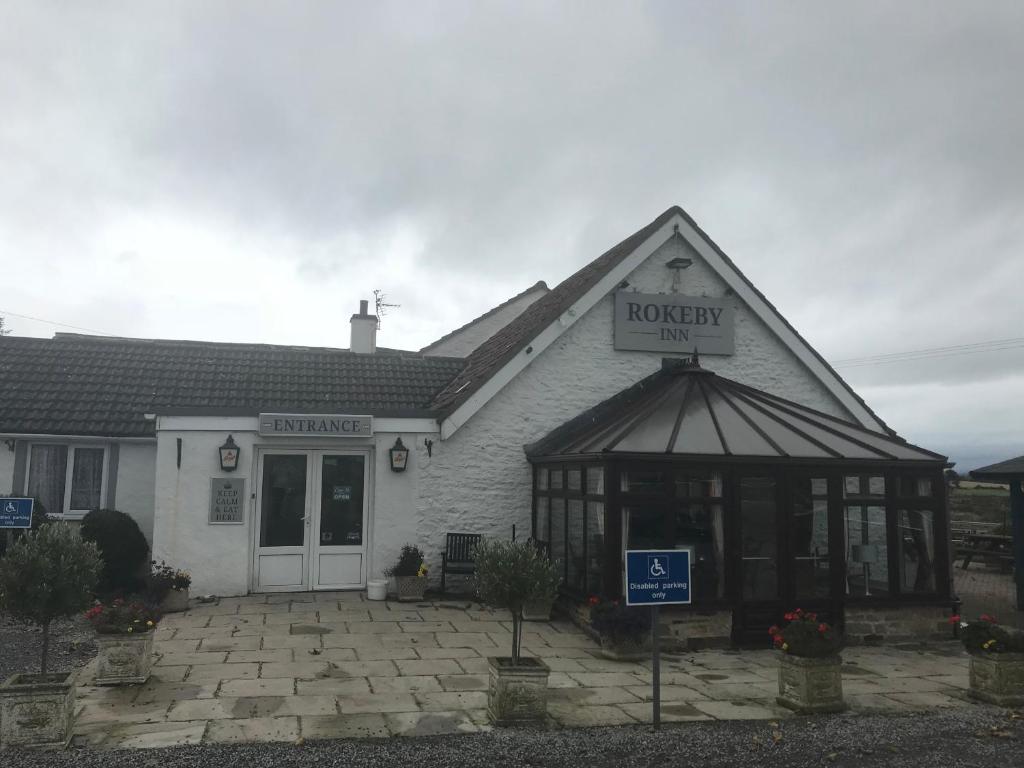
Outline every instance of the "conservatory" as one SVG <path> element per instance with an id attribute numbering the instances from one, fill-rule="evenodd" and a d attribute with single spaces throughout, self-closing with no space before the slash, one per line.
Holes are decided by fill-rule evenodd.
<path id="1" fill-rule="evenodd" d="M 795 606 L 815 611 L 838 625 L 859 608 L 949 607 L 951 595 L 944 471 L 946 458 L 889 435 L 831 416 L 707 371 L 695 360 L 665 360 L 661 370 L 569 421 L 526 449 L 534 477 L 533 535 L 563 567 L 566 594 L 578 598 L 593 594 L 620 596 L 623 590 L 623 550 L 682 547 L 691 550 L 693 605 L 680 610 L 697 614 L 730 613 L 732 642 L 762 642 L 766 628 Z"/>

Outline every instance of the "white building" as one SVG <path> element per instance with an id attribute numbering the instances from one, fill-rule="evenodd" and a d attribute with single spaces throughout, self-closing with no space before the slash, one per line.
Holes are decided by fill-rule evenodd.
<path id="1" fill-rule="evenodd" d="M 538 538 L 564 566 L 568 596 L 621 590 L 621 551 L 639 544 L 689 547 L 696 553 L 699 600 L 689 620 L 704 622 L 706 635 L 757 633 L 797 602 L 818 608 L 866 635 L 883 631 L 860 620 L 867 612 L 921 616 L 927 625 L 951 603 L 943 457 L 908 444 L 891 431 L 680 208 L 675 206 L 551 290 L 542 282 L 417 353 L 376 348 L 377 319 L 363 307 L 353 318 L 350 350 L 57 335 L 52 339 L 0 338 L 0 493 L 35 496 L 50 512 L 72 520 L 99 506 L 131 513 L 152 543 L 155 558 L 192 571 L 195 593 L 229 595 L 269 591 L 361 588 L 392 564 L 403 542 L 420 544 L 436 579 L 447 532 Z M 223 470 L 219 450 L 230 438 L 238 450 L 237 469 Z M 404 471 L 393 471 L 390 452 L 399 440 L 410 451 Z M 700 378 L 679 387 L 669 381 Z"/>

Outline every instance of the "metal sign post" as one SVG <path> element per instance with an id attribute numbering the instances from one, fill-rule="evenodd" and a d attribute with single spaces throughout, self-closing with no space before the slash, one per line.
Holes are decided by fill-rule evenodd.
<path id="1" fill-rule="evenodd" d="M 660 605 L 690 604 L 690 575 L 691 553 L 689 549 L 674 550 L 626 550 L 626 604 L 630 606 L 647 605 L 651 607 L 652 671 L 653 726 L 657 730 L 660 726 L 660 681 L 659 612 Z"/>

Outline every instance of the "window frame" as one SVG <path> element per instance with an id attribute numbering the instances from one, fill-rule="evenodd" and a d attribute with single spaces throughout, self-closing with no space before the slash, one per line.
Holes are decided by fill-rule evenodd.
<path id="1" fill-rule="evenodd" d="M 25 493 L 31 487 L 33 450 L 35 446 L 64 447 L 67 451 L 64 486 L 63 507 L 59 512 L 47 509 L 47 515 L 55 519 L 72 520 L 81 520 L 92 509 L 71 509 L 72 489 L 76 454 L 79 449 L 102 450 L 101 465 L 102 469 L 100 491 L 99 508 L 103 507 L 106 497 L 109 479 L 109 444 L 90 442 L 34 441 L 29 443 L 27 449 L 25 479 Z"/>

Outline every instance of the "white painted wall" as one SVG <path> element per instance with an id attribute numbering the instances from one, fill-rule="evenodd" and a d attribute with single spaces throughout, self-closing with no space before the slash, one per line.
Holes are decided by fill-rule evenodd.
<path id="1" fill-rule="evenodd" d="M 8 449 L 7 445 L 0 441 L 0 495 L 9 494 L 13 491 L 14 468 L 15 452 Z"/>
<path id="2" fill-rule="evenodd" d="M 522 449 L 559 425 L 659 369 L 664 353 L 620 352 L 613 349 L 613 297 L 610 293 L 595 305 L 453 435 L 434 447 L 434 459 L 423 468 L 416 511 L 421 540 L 432 564 L 439 567 L 446 532 L 480 532 L 502 537 L 510 536 L 514 523 L 521 537 L 530 535 L 530 469 Z M 727 292 L 727 285 L 685 244 L 673 238 L 628 276 L 629 290 L 732 298 L 736 310 L 735 331 L 736 353 L 732 356 L 701 356 L 701 365 L 722 375 L 841 417 L 850 418 L 842 406 L 741 300 Z M 695 263 L 681 274 L 681 284 L 673 289 L 673 272 L 663 265 L 677 256 L 690 257 Z"/>
<path id="3" fill-rule="evenodd" d="M 120 442 L 118 468 L 114 502 L 115 508 L 132 516 L 136 521 L 152 547 L 155 485 L 155 471 L 157 448 L 156 443 Z"/>
<path id="4" fill-rule="evenodd" d="M 538 287 L 523 294 L 493 314 L 479 319 L 459 330 L 448 338 L 427 349 L 423 354 L 431 356 L 465 357 L 505 326 L 548 291 L 547 287 Z"/>
<path id="5" fill-rule="evenodd" d="M 159 418 L 155 484 L 154 557 L 193 574 L 193 594 L 240 595 L 250 591 L 255 518 L 256 447 L 339 450 L 372 446 L 369 530 L 367 541 L 367 578 L 379 578 L 382 570 L 392 564 L 404 542 L 417 542 L 415 507 L 424 437 L 438 438 L 437 433 L 382 431 L 381 426 L 397 428 L 402 420 L 378 420 L 373 439 L 340 439 L 262 438 L 254 431 L 256 420 L 197 417 Z M 248 499 L 245 525 L 209 525 L 210 477 L 227 476 L 220 470 L 218 450 L 230 431 L 241 450 L 241 461 L 233 476 L 245 478 Z M 400 473 L 391 472 L 388 452 L 399 435 L 411 452 L 407 471 Z M 181 469 L 176 466 L 176 438 L 183 440 Z M 432 423 L 419 418 L 408 422 L 419 429 Z"/>

